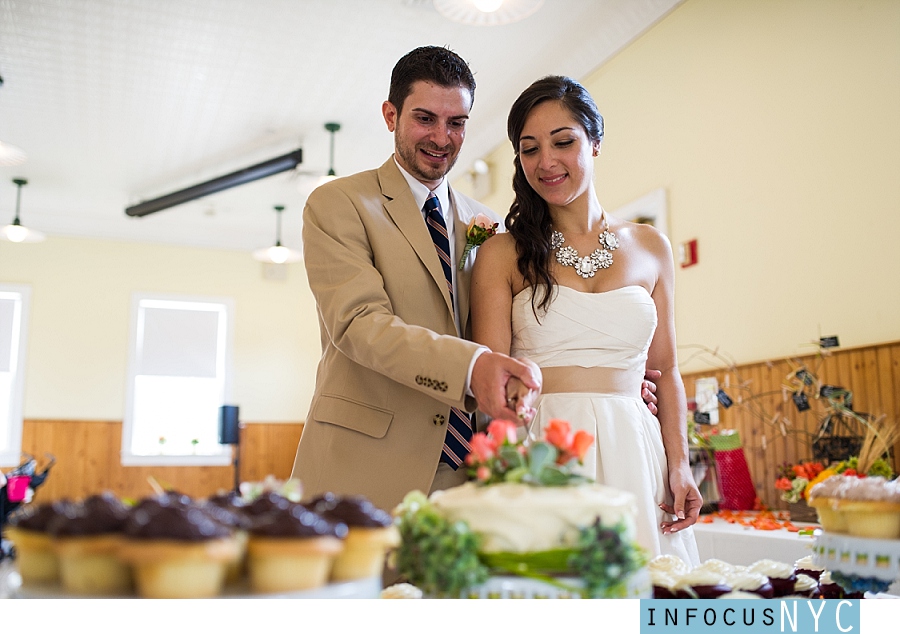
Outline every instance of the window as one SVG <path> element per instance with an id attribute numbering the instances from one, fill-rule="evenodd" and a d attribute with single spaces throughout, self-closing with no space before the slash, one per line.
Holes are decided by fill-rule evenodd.
<path id="1" fill-rule="evenodd" d="M 229 299 L 163 297 L 137 293 L 132 302 L 130 357 L 123 439 L 122 465 L 176 465 L 183 464 L 226 465 L 231 463 L 231 447 L 218 444 L 218 408 L 229 400 L 230 392 L 232 335 L 233 331 L 233 301 Z"/>
<path id="2" fill-rule="evenodd" d="M 28 316 L 30 304 L 30 288 L 26 286 L 0 284 L 0 466 L 19 465 L 21 448 L 23 413 L 24 375 Z"/>

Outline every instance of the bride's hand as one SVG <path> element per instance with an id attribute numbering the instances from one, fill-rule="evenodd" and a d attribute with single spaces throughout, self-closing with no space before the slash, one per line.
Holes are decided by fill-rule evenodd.
<path id="1" fill-rule="evenodd" d="M 510 377 L 506 387 L 507 401 L 507 407 L 515 412 L 520 423 L 526 426 L 534 418 L 536 411 L 534 405 L 537 399 L 540 394 L 540 390 L 532 390 L 525 386 L 520 380 L 515 377 Z M 518 360 L 532 367 L 536 375 L 540 378 L 540 368 L 533 362 L 524 358 Z"/>

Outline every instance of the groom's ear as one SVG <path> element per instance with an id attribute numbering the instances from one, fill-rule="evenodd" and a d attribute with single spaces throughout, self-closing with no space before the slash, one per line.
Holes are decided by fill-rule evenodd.
<path id="1" fill-rule="evenodd" d="M 395 131 L 397 122 L 398 113 L 396 107 L 389 101 L 385 101 L 382 106 L 382 113 L 388 129 L 392 133 Z"/>

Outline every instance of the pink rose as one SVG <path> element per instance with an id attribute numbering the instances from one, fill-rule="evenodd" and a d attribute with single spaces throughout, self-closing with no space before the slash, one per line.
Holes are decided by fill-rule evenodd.
<path id="1" fill-rule="evenodd" d="M 498 223 L 494 223 L 488 216 L 478 213 L 469 223 L 467 232 L 476 226 L 480 227 L 481 229 L 494 231 Z"/>
<path id="2" fill-rule="evenodd" d="M 516 436 L 516 425 L 509 421 L 496 419 L 491 421 L 488 426 L 487 433 L 495 439 L 498 443 L 502 443 L 506 442 L 510 444 L 515 444 L 517 439 Z"/>
<path id="3" fill-rule="evenodd" d="M 471 452 L 467 458 L 474 456 L 472 460 L 479 463 L 486 462 L 495 456 L 498 445 L 497 441 L 486 434 L 481 432 L 474 434 L 470 442 Z"/>
<path id="4" fill-rule="evenodd" d="M 483 465 L 476 468 L 476 477 L 478 480 L 483 482 L 489 480 L 491 476 L 491 471 L 487 466 Z"/>

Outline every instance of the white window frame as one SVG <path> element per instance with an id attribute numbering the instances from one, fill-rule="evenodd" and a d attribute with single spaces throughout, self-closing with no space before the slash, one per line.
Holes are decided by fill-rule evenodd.
<path id="1" fill-rule="evenodd" d="M 224 363 L 224 382 L 222 398 L 222 404 L 227 404 L 231 402 L 233 378 L 234 298 L 223 297 L 197 296 L 135 292 L 132 296 L 129 336 L 129 355 L 125 410 L 122 434 L 121 461 L 123 466 L 228 466 L 232 464 L 232 447 L 228 445 L 220 445 L 220 453 L 202 455 L 174 454 L 145 455 L 131 453 L 134 418 L 135 382 L 139 365 L 138 342 L 139 315 L 142 301 L 210 304 L 222 304 L 225 309 L 225 356 L 219 363 Z"/>
<path id="2" fill-rule="evenodd" d="M 11 370 L 13 375 L 10 387 L 9 427 L 6 432 L 8 449 L 0 451 L 0 467 L 17 466 L 20 462 L 23 425 L 25 370 L 27 357 L 28 328 L 31 300 L 31 287 L 26 285 L 0 284 L 0 293 L 5 294 L 18 295 L 19 305 L 18 314 L 14 316 L 13 334 L 18 330 L 18 337 L 13 337 L 11 344 L 12 361 Z"/>

